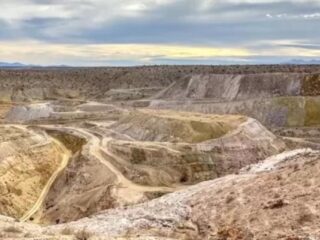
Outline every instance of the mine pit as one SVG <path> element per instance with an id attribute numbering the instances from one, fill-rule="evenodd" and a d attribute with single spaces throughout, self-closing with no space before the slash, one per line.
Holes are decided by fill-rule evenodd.
<path id="1" fill-rule="evenodd" d="M 73 240 L 78 236 L 110 237 L 110 239 L 161 239 L 162 235 L 173 239 L 227 239 L 232 235 L 236 239 L 254 236 L 258 239 L 269 240 L 265 236 L 272 235 L 275 240 L 280 235 L 272 231 L 280 223 L 286 229 L 283 234 L 290 240 L 302 224 L 313 235 L 316 231 L 318 213 L 316 184 L 318 180 L 320 140 L 319 124 L 320 118 L 318 107 L 320 102 L 317 89 L 319 76 L 313 68 L 307 67 L 299 71 L 284 69 L 280 66 L 265 71 L 264 67 L 228 68 L 224 75 L 221 68 L 167 67 L 120 69 L 69 69 L 64 71 L 45 69 L 30 72 L 27 80 L 13 70 L 0 71 L 0 80 L 6 83 L 6 92 L 0 104 L 0 232 L 15 239 L 27 236 L 57 239 L 64 236 Z M 256 213 L 268 223 L 262 223 Z M 86 78 L 81 77 L 83 72 L 88 73 Z M 42 79 L 44 72 L 49 79 Z M 119 77 L 113 82 L 114 73 Z M 7 81 L 9 75 L 13 81 Z"/>

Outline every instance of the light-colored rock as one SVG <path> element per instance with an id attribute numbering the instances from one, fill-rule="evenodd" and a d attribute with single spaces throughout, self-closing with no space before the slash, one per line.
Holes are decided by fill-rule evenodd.
<path id="1" fill-rule="evenodd" d="M 36 103 L 38 104 L 21 105 L 12 107 L 10 111 L 7 114 L 5 118 L 6 121 L 9 122 L 15 123 L 20 122 L 25 122 L 33 120 L 35 120 L 43 118 L 49 118 L 52 113 L 53 113 L 53 109 L 51 105 L 47 103 Z"/>

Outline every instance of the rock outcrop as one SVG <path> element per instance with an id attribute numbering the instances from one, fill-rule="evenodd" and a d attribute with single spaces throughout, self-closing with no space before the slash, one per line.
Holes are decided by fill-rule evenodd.
<path id="1" fill-rule="evenodd" d="M 245 170 L 239 175 L 231 175 L 214 180 L 201 183 L 184 190 L 167 195 L 153 201 L 124 209 L 109 210 L 88 218 L 75 222 L 63 225 L 50 227 L 45 230 L 53 233 L 61 232 L 67 228 L 70 232 L 77 233 L 84 229 L 93 236 L 100 236 L 104 239 L 139 239 L 211 239 L 215 240 L 226 239 L 287 239 L 318 239 L 320 236 L 318 219 L 319 215 L 319 207 L 317 203 L 319 196 L 318 188 L 319 152 L 305 149 L 275 156 L 276 160 L 268 159 L 262 164 L 251 166 L 250 170 Z"/>
<path id="2" fill-rule="evenodd" d="M 21 126 L 1 126 L 0 129 L 1 134 L 0 163 L 0 210 L 1 214 L 17 218 L 21 218 L 31 210 L 34 205 L 42 201 L 38 201 L 42 195 L 48 191 L 56 177 L 62 169 L 68 157 L 69 152 L 57 141 L 51 138 L 44 133 L 38 133 L 32 130 L 29 130 Z"/>
<path id="3" fill-rule="evenodd" d="M 178 239 L 191 240 L 203 239 L 218 240 L 259 240 L 280 239 L 287 240 L 320 239 L 319 224 L 319 203 L 320 109 L 320 66 L 271 66 L 163 66 L 128 68 L 83 68 L 0 70 L 0 239 L 43 239 L 168 240 Z"/>
<path id="4" fill-rule="evenodd" d="M 318 112 L 320 100 L 317 90 L 317 85 L 320 78 L 320 74 L 275 73 L 273 74 L 268 74 L 228 75 L 199 75 L 193 76 L 182 81 L 176 82 L 150 100 L 150 108 L 159 108 L 198 112 L 220 114 L 240 114 L 252 117 L 260 121 L 267 126 L 272 127 L 293 127 L 314 126 L 320 123 L 319 113 Z"/>

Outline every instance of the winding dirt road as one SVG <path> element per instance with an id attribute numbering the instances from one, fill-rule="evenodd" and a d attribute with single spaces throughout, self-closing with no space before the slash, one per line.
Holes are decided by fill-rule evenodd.
<path id="1" fill-rule="evenodd" d="M 65 168 L 67 165 L 72 154 L 71 153 L 63 144 L 54 138 L 48 136 L 48 138 L 52 140 L 60 149 L 60 151 L 62 155 L 62 159 L 60 165 L 56 170 L 51 176 L 50 178 L 43 189 L 37 200 L 31 209 L 26 212 L 20 219 L 21 223 L 31 218 L 39 209 L 42 205 L 52 185 L 59 175 Z"/>
<path id="2" fill-rule="evenodd" d="M 37 200 L 30 210 L 28 210 L 20 219 L 21 222 L 27 221 L 29 219 L 39 210 L 43 203 L 52 185 L 62 171 L 64 170 L 68 163 L 70 158 L 72 155 L 71 151 L 66 148 L 61 142 L 54 138 L 49 136 L 45 133 L 42 134 L 45 134 L 46 140 L 45 142 L 41 143 L 41 145 L 36 145 L 31 147 L 38 147 L 42 145 L 51 143 L 51 142 L 55 143 L 58 148 L 59 148 L 59 152 L 61 153 L 61 161 L 59 167 L 56 169 L 47 182 Z M 8 124 L 2 124 L 3 126 L 12 127 L 25 131 L 33 131 L 29 129 L 27 125 L 9 124 Z"/>
<path id="3" fill-rule="evenodd" d="M 101 137 L 101 139 L 95 135 L 81 128 L 58 126 L 42 125 L 40 126 L 46 129 L 55 130 L 66 132 L 67 131 L 79 134 L 81 136 L 87 139 L 89 148 L 89 153 L 99 160 L 103 164 L 115 174 L 118 180 L 119 184 L 122 188 L 129 189 L 139 192 L 171 192 L 175 191 L 179 189 L 179 187 L 165 187 L 145 186 L 133 183 L 133 182 L 125 177 L 119 169 L 118 169 L 109 161 L 101 154 L 101 151 L 118 162 L 125 161 L 111 152 L 108 148 L 108 141 L 112 140 L 112 138 L 105 138 Z"/>
<path id="4" fill-rule="evenodd" d="M 53 130 L 75 134 L 76 134 L 87 139 L 87 143 L 89 154 L 96 158 L 112 172 L 117 177 L 118 185 L 117 191 L 119 196 L 125 198 L 134 198 L 146 192 L 172 192 L 183 188 L 183 186 L 172 187 L 154 186 L 146 186 L 137 184 L 126 178 L 121 171 L 107 159 L 110 158 L 120 163 L 125 161 L 110 151 L 107 144 L 113 139 L 104 137 L 98 133 L 92 133 L 84 129 L 75 127 L 69 127 L 53 125 L 41 125 L 36 127 L 38 127 L 44 130 Z M 59 166 L 51 176 L 47 182 L 37 200 L 34 204 L 20 219 L 21 223 L 29 219 L 40 209 L 50 189 L 57 178 L 66 167 L 72 155 L 71 151 L 66 148 L 60 141 L 48 135 L 44 131 L 43 134 L 46 134 L 47 142 L 54 142 L 61 153 L 61 162 Z M 27 131 L 33 131 L 26 125 L 7 124 L 7 126 L 13 127 Z M 130 137 L 124 136 L 128 139 Z"/>

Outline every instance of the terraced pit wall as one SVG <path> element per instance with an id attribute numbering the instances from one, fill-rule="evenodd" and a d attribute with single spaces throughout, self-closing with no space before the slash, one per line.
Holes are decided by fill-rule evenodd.
<path id="1" fill-rule="evenodd" d="M 40 68 L 18 69 L 0 69 L 0 101 L 26 101 L 61 98 L 95 98 L 102 97 L 105 93 L 111 89 L 145 88 L 156 87 L 165 88 L 174 82 L 186 78 L 184 77 L 200 74 L 241 74 L 264 73 L 274 73 L 278 72 L 289 73 L 305 73 L 320 72 L 320 67 L 313 65 L 296 66 L 292 65 L 265 65 L 255 66 L 250 66 L 157 66 L 135 67 L 78 68 Z"/>
<path id="2" fill-rule="evenodd" d="M 290 127 L 313 126 L 320 124 L 320 113 L 319 109 L 320 99 L 320 92 L 319 88 L 320 78 L 319 74 L 276 73 L 272 74 L 227 75 L 197 75 L 179 82 L 176 82 L 160 93 L 151 101 L 149 107 L 153 108 L 172 109 L 177 110 L 219 114 L 240 114 L 249 116 L 258 120 L 267 126 L 274 127 Z"/>

